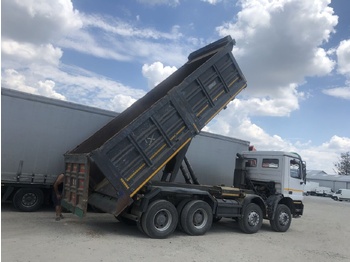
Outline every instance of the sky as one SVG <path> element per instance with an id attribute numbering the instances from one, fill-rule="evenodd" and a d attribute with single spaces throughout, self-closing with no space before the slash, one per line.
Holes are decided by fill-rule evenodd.
<path id="1" fill-rule="evenodd" d="M 335 174 L 334 163 L 339 161 L 341 153 L 350 151 L 350 15 L 350 1 L 344 0 L 166 0 L 122 0 L 118 1 L 72 0 L 1 0 L 1 86 L 26 92 L 115 111 L 121 112 L 184 64 L 190 53 L 229 34 L 237 42 L 232 52 L 247 80 L 248 85 L 229 106 L 210 122 L 203 130 L 248 141 L 259 150 L 276 150 L 298 152 L 307 163 L 307 170 L 322 170 L 329 174 Z"/>

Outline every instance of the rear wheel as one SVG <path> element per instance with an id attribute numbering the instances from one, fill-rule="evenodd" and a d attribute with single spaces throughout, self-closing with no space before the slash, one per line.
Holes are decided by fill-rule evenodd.
<path id="1" fill-rule="evenodd" d="M 18 190 L 17 191 L 13 198 L 13 203 L 15 207 L 16 208 L 22 211 L 27 212 L 32 212 L 37 210 L 42 206 L 44 198 L 44 195 L 42 190 L 38 188 L 22 188 Z"/>
<path id="2" fill-rule="evenodd" d="M 288 206 L 287 206 L 283 204 L 279 204 L 277 207 L 275 215 L 273 220 L 270 220 L 270 224 L 272 229 L 277 232 L 285 232 L 289 229 L 291 222 L 292 219 L 291 212 Z"/>
<path id="3" fill-rule="evenodd" d="M 176 209 L 174 205 L 168 201 L 164 200 L 156 200 L 150 204 L 146 212 L 142 216 L 141 223 L 143 231 L 151 238 L 165 238 L 172 234 L 176 228 L 178 221 L 178 214 Z"/>
<path id="4" fill-rule="evenodd" d="M 190 235 L 202 235 L 206 233 L 210 228 L 212 224 L 213 219 L 213 215 L 212 210 L 208 203 L 201 200 L 193 200 L 186 204 L 181 213 L 181 225 L 184 232 Z"/>
<path id="5" fill-rule="evenodd" d="M 178 222 L 177 229 L 181 231 L 183 231 L 183 228 L 181 224 L 181 214 L 183 209 L 188 202 L 192 200 L 189 199 L 185 199 L 183 200 L 178 204 L 176 208 L 177 208 L 178 216 Z"/>
<path id="6" fill-rule="evenodd" d="M 256 204 L 252 203 L 250 203 L 244 209 L 242 217 L 238 219 L 240 229 L 245 233 L 250 234 L 255 233 L 260 230 L 263 220 L 263 216 L 261 208 Z"/>

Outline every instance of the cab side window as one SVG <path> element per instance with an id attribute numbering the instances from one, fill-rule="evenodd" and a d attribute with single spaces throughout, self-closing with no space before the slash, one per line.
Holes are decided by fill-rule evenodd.
<path id="1" fill-rule="evenodd" d="M 245 160 L 245 167 L 256 167 L 257 165 L 257 159 L 253 158 Z"/>
<path id="2" fill-rule="evenodd" d="M 290 175 L 291 177 L 300 179 L 301 177 L 301 173 L 300 164 L 296 159 L 295 161 L 294 159 L 290 161 Z"/>
<path id="3" fill-rule="evenodd" d="M 263 159 L 262 162 L 262 168 L 276 168 L 276 170 L 279 166 L 279 160 L 277 159 Z"/>

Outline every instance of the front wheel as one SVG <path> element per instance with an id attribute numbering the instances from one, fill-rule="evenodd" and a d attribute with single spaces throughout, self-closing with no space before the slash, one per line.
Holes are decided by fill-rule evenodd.
<path id="1" fill-rule="evenodd" d="M 255 233 L 259 231 L 262 225 L 263 221 L 263 214 L 261 209 L 257 204 L 251 203 L 245 207 L 245 208 L 243 212 L 242 217 L 238 219 L 240 229 L 245 233 L 250 234 L 251 234 Z"/>
<path id="2" fill-rule="evenodd" d="M 177 226 L 178 220 L 178 214 L 176 209 L 174 205 L 168 201 L 164 200 L 156 200 L 150 204 L 146 212 L 142 215 L 141 224 L 143 230 L 149 237 L 154 238 L 165 238 L 169 236 L 169 235 L 173 233 Z"/>
<path id="3" fill-rule="evenodd" d="M 21 211 L 28 212 L 32 212 L 37 210 L 42 206 L 44 199 L 44 195 L 42 190 L 38 188 L 20 188 L 15 194 L 13 198 L 13 203 L 15 207 Z"/>
<path id="4" fill-rule="evenodd" d="M 285 232 L 289 229 L 291 222 L 292 218 L 290 209 L 285 205 L 281 204 L 280 203 L 277 207 L 275 215 L 273 220 L 270 220 L 270 224 L 273 230 L 277 232 Z"/>

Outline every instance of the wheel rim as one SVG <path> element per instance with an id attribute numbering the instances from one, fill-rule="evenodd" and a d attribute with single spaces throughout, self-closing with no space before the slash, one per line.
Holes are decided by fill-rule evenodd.
<path id="1" fill-rule="evenodd" d="M 284 226 L 288 224 L 290 220 L 289 215 L 285 212 L 281 212 L 278 219 L 280 225 Z"/>
<path id="2" fill-rule="evenodd" d="M 258 225 L 260 220 L 260 217 L 258 213 L 254 211 L 250 213 L 248 217 L 248 223 L 249 225 L 254 227 Z"/>
<path id="3" fill-rule="evenodd" d="M 161 209 L 155 214 L 154 219 L 154 225 L 157 230 L 163 232 L 161 231 L 166 231 L 171 225 L 172 221 L 172 217 L 171 212 L 165 209 Z"/>
<path id="4" fill-rule="evenodd" d="M 204 209 L 199 209 L 194 213 L 193 218 L 193 224 L 195 228 L 199 229 L 204 228 L 208 221 L 208 215 L 205 211 Z"/>
<path id="5" fill-rule="evenodd" d="M 23 195 L 22 200 L 22 202 L 21 200 L 23 206 L 30 207 L 34 206 L 37 201 L 38 198 L 37 197 L 34 193 L 27 193 Z"/>

